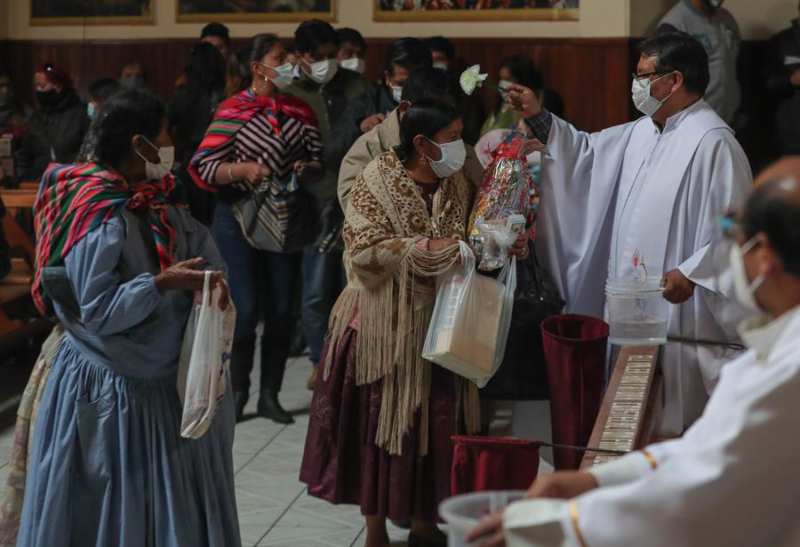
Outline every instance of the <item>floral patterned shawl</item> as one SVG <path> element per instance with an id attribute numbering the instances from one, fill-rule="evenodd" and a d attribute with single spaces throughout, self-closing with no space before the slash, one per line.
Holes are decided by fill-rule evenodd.
<path id="1" fill-rule="evenodd" d="M 357 318 L 356 379 L 359 386 L 382 380 L 382 402 L 376 444 L 393 454 L 400 454 L 403 437 L 410 429 L 417 411 L 422 411 L 420 447 L 421 455 L 427 454 L 428 441 L 427 420 L 431 364 L 420 358 L 435 299 L 435 280 L 458 260 L 459 250 L 456 246 L 437 252 L 428 251 L 417 242 L 426 238 L 453 238 L 463 240 L 472 199 L 472 187 L 460 173 L 443 180 L 434 198 L 432 215 L 428 213 L 426 205 L 416 185 L 395 153 L 390 151 L 379 156 L 368 165 L 354 183 L 347 208 L 343 236 L 345 244 L 345 263 L 348 273 L 348 285 L 335 305 L 330 324 L 330 343 L 335 344 L 348 326 Z M 459 399 L 469 434 L 476 432 L 480 424 L 477 387 L 459 377 Z M 325 376 L 329 373 L 330 361 L 329 357 L 325 364 Z"/>

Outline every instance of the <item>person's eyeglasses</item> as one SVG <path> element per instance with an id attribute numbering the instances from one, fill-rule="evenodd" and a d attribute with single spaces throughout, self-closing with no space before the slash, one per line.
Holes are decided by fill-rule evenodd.
<path id="1" fill-rule="evenodd" d="M 652 72 L 640 74 L 632 73 L 633 80 L 637 80 L 646 78 L 650 78 L 653 76 L 662 76 L 668 73 L 669 72 L 664 72 L 654 71 Z"/>
<path id="2" fill-rule="evenodd" d="M 742 225 L 735 212 L 729 212 L 718 217 L 718 225 L 724 238 L 731 240 L 743 239 L 745 234 Z"/>

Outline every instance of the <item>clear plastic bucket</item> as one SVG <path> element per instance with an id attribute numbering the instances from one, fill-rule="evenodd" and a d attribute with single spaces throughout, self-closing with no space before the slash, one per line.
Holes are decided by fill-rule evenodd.
<path id="1" fill-rule="evenodd" d="M 606 286 L 606 298 L 610 330 L 609 343 L 621 346 L 663 345 L 667 342 L 670 309 L 669 302 L 664 299 L 661 284 L 661 275 L 650 276 L 644 281 L 630 278 L 608 279 Z"/>
<path id="2" fill-rule="evenodd" d="M 480 492 L 453 497 L 441 502 L 439 509 L 440 516 L 448 524 L 448 547 L 470 547 L 475 544 L 468 544 L 465 539 L 467 534 L 474 529 L 482 518 L 488 515 L 502 510 L 510 504 L 525 497 L 525 491 L 493 491 L 489 492 Z"/>

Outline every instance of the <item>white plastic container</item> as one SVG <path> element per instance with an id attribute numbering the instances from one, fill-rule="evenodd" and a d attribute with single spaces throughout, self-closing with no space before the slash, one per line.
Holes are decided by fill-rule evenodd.
<path id="1" fill-rule="evenodd" d="M 440 516 L 447 523 L 448 531 L 448 547 L 470 547 L 476 544 L 468 544 L 465 539 L 468 533 L 474 529 L 483 517 L 502 510 L 513 502 L 523 499 L 525 491 L 494 491 L 492 492 L 480 492 L 453 497 L 441 502 L 439 509 Z"/>
<path id="2" fill-rule="evenodd" d="M 621 346 L 641 346 L 666 344 L 670 314 L 670 303 L 663 298 L 663 289 L 661 285 L 661 275 L 650 276 L 644 281 L 632 278 L 608 279 L 606 286 L 606 300 L 610 330 L 609 343 Z"/>

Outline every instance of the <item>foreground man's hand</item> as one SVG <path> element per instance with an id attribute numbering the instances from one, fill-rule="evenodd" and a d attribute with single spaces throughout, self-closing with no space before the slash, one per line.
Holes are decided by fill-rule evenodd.
<path id="1" fill-rule="evenodd" d="M 477 527 L 468 533 L 466 540 L 471 544 L 480 540 L 479 547 L 504 547 L 506 544 L 503 532 L 503 512 L 498 512 L 483 518 L 479 523 Z"/>
<path id="2" fill-rule="evenodd" d="M 695 286 L 693 282 L 684 276 L 680 270 L 676 269 L 665 274 L 662 284 L 664 288 L 663 296 L 669 302 L 675 304 L 681 304 L 687 301 L 692 297 Z"/>
<path id="3" fill-rule="evenodd" d="M 528 498 L 538 498 L 571 499 L 598 487 L 597 479 L 589 472 L 565 471 L 539 476 L 529 490 L 526 496 Z"/>

